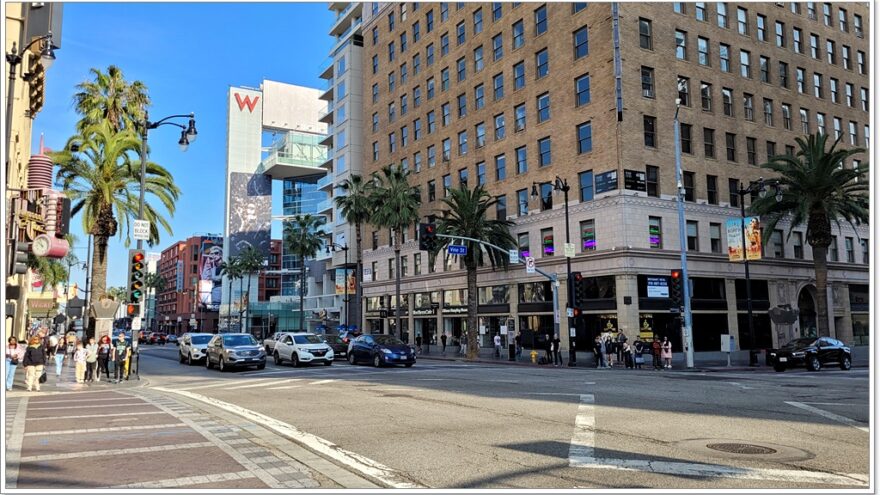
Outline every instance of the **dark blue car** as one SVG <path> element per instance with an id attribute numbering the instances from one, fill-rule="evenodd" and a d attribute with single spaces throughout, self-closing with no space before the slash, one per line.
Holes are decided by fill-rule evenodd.
<path id="1" fill-rule="evenodd" d="M 361 335 L 351 342 L 348 358 L 350 364 L 355 364 L 366 361 L 372 363 L 374 367 L 402 364 L 410 368 L 416 361 L 415 353 L 411 347 L 398 339 L 388 335 Z"/>

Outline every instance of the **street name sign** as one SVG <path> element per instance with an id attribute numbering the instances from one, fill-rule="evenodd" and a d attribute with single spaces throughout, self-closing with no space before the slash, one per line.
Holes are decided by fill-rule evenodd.
<path id="1" fill-rule="evenodd" d="M 453 255 L 467 255 L 467 246 L 463 245 L 448 245 L 447 250 L 448 254 Z"/>

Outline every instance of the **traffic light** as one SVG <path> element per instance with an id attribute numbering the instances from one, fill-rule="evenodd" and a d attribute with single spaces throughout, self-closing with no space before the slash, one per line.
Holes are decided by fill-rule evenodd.
<path id="1" fill-rule="evenodd" d="M 127 304 L 126 309 L 126 315 L 129 317 L 135 317 L 139 316 L 140 312 L 139 309 L 140 304 Z"/>
<path id="2" fill-rule="evenodd" d="M 27 273 L 28 265 L 27 266 L 28 259 L 28 255 L 30 251 L 30 243 L 19 241 L 12 241 L 12 254 L 11 258 L 12 264 L 10 271 L 10 274 L 23 274 Z"/>
<path id="3" fill-rule="evenodd" d="M 436 225 L 433 223 L 419 223 L 419 249 L 430 252 L 434 251 L 436 243 Z"/>
<path id="4" fill-rule="evenodd" d="M 683 301 L 682 296 L 682 270 L 676 269 L 671 271 L 669 292 L 673 311 L 678 312 L 682 304 Z"/>
<path id="5" fill-rule="evenodd" d="M 577 317 L 581 315 L 582 311 L 582 308 L 586 298 L 585 287 L 582 274 L 579 272 L 572 272 L 570 285 L 571 291 L 570 299 L 571 303 L 573 317 Z"/>
<path id="6" fill-rule="evenodd" d="M 145 258 L 145 254 L 143 250 L 135 249 L 129 250 L 129 264 L 128 303 L 135 304 L 141 303 L 144 297 L 145 289 L 145 277 L 146 273 Z"/>

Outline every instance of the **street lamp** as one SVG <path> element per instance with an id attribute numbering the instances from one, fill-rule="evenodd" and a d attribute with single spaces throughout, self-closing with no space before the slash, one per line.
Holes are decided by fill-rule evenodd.
<path id="1" fill-rule="evenodd" d="M 52 46 L 52 34 L 50 30 L 47 35 L 41 36 L 34 39 L 24 47 L 20 54 L 14 41 L 10 52 L 5 54 L 6 60 L 10 66 L 9 75 L 6 120 L 6 140 L 9 147 L 6 149 L 11 149 L 12 106 L 14 98 L 14 88 L 17 75 L 17 68 L 23 59 L 23 54 L 29 50 L 32 46 L 39 42 L 45 41 L 40 51 L 40 61 L 44 69 L 49 69 L 56 58 Z M 23 74 L 21 79 L 28 81 L 33 76 L 30 74 Z"/>
<path id="2" fill-rule="evenodd" d="M 739 198 L 741 213 L 742 252 L 745 269 L 747 308 L 749 335 L 754 339 L 754 333 L 753 312 L 751 290 L 749 263 L 747 251 L 747 241 L 745 233 L 745 219 L 746 217 L 744 196 L 756 193 L 762 198 L 766 198 L 768 185 L 774 187 L 775 199 L 778 203 L 783 200 L 782 190 L 778 181 L 766 181 L 762 176 L 756 181 L 750 181 L 747 187 L 744 188 L 740 187 L 737 191 Z"/>
<path id="3" fill-rule="evenodd" d="M 341 245 L 331 241 L 326 245 L 326 250 L 328 254 L 332 251 L 337 252 L 341 250 L 345 252 L 345 266 L 344 289 L 345 317 L 345 325 L 347 331 L 349 322 L 349 309 L 348 284 L 348 272 L 349 256 L 348 258 L 349 247 L 345 244 Z"/>
<path id="4" fill-rule="evenodd" d="M 568 202 L 569 202 L 568 194 L 570 190 L 567 180 L 556 176 L 554 181 L 540 182 L 533 182 L 532 186 L 531 195 L 533 199 L 539 196 L 539 187 L 548 184 L 552 185 L 553 190 L 558 191 L 562 191 L 564 196 L 564 206 L 566 245 L 570 245 L 570 226 Z M 575 333 L 575 326 L 573 313 L 568 317 L 569 337 L 569 359 L 568 366 L 576 366 Z M 566 261 L 566 274 L 568 299 L 567 308 L 573 311 L 574 306 L 572 303 L 573 291 L 571 263 L 571 257 L 565 255 Z M 560 338 L 557 332 L 556 338 Z M 554 314 L 554 318 L 559 317 Z"/>

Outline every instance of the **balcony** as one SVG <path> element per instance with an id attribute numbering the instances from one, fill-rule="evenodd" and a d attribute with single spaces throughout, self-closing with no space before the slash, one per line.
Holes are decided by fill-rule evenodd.
<path id="1" fill-rule="evenodd" d="M 316 211 L 316 214 L 320 215 L 325 214 L 329 212 L 332 213 L 334 206 L 333 199 L 328 199 L 318 203 Z"/>
<path id="2" fill-rule="evenodd" d="M 270 175 L 274 179 L 278 180 L 326 173 L 326 169 L 319 166 L 327 160 L 327 149 L 319 144 L 321 137 L 299 134 L 291 132 L 285 135 L 273 144 L 268 154 L 262 161 L 263 172 Z"/>
<path id="3" fill-rule="evenodd" d="M 329 148 L 333 146 L 334 142 L 334 136 L 332 132 L 332 128 L 328 128 L 328 133 L 318 144 Z"/>
<path id="4" fill-rule="evenodd" d="M 328 174 L 317 181 L 317 189 L 320 191 L 327 190 L 331 189 L 334 184 L 334 178 L 332 175 Z"/>
<path id="5" fill-rule="evenodd" d="M 335 104 L 331 101 L 328 105 L 319 115 L 319 122 L 325 123 L 329 125 L 333 124 L 334 120 Z"/>
<path id="6" fill-rule="evenodd" d="M 329 79 L 328 88 L 323 92 L 319 95 L 319 99 L 330 102 L 331 105 L 334 100 L 334 90 L 335 86 L 334 83 L 334 79 Z"/>
<path id="7" fill-rule="evenodd" d="M 353 24 L 352 19 L 357 18 L 356 22 L 360 21 L 362 12 L 362 4 L 358 2 L 350 2 L 346 8 L 339 13 L 329 33 L 332 36 L 344 37 L 351 29 Z"/>

